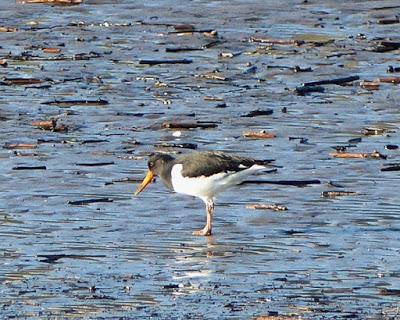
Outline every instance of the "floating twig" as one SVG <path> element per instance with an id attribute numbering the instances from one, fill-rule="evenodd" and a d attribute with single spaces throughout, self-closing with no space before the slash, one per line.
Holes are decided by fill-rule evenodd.
<path id="1" fill-rule="evenodd" d="M 50 120 L 36 121 L 32 123 L 32 125 L 44 130 L 54 130 L 57 124 L 57 120 L 56 119 L 52 119 Z"/>
<path id="2" fill-rule="evenodd" d="M 214 122 L 202 122 L 196 121 L 198 122 L 179 122 L 181 123 L 175 122 L 166 122 L 162 124 L 163 129 L 164 128 L 173 129 L 189 129 L 200 128 L 204 129 L 209 128 L 216 128 L 218 125 Z"/>
<path id="3" fill-rule="evenodd" d="M 248 204 L 250 205 L 246 205 L 247 210 L 248 209 L 261 210 L 266 210 L 281 211 L 285 211 L 289 209 L 285 206 L 277 204 Z"/>
<path id="4" fill-rule="evenodd" d="M 320 86 L 299 86 L 301 87 L 296 87 L 295 91 L 297 95 L 303 96 L 307 94 L 315 92 L 319 93 L 323 93 L 325 90 L 325 88 Z"/>
<path id="5" fill-rule="evenodd" d="M 382 172 L 389 171 L 400 171 L 400 163 L 396 164 L 390 164 L 381 169 Z"/>
<path id="6" fill-rule="evenodd" d="M 0 84 L 5 85 L 26 85 L 43 83 L 45 80 L 34 78 L 4 78 L 1 82 L 0 80 Z"/>
<path id="7" fill-rule="evenodd" d="M 374 151 L 370 153 L 353 153 L 339 152 L 335 152 L 328 154 L 331 156 L 337 158 L 346 158 L 350 159 L 354 158 L 371 159 L 385 159 L 388 157 L 384 155 L 375 150 L 376 151 Z"/>
<path id="8" fill-rule="evenodd" d="M 78 5 L 82 3 L 84 1 L 82 0 L 17 0 L 17 3 L 22 4 L 42 4 L 61 5 Z"/>
<path id="9" fill-rule="evenodd" d="M 173 52 L 171 53 L 180 52 L 185 52 L 196 51 L 200 51 L 204 50 L 204 48 L 188 47 L 170 47 L 165 49 L 165 52 Z"/>
<path id="10" fill-rule="evenodd" d="M 258 132 L 249 131 L 243 132 L 242 136 L 248 138 L 261 139 L 268 139 L 275 138 L 276 136 L 275 134 L 264 131 L 266 130 L 262 130 Z"/>
<path id="11" fill-rule="evenodd" d="M 5 149 L 33 149 L 37 148 L 37 144 L 27 143 L 4 143 L 6 144 L 2 147 Z"/>
<path id="12" fill-rule="evenodd" d="M 102 162 L 86 163 L 76 163 L 77 166 L 88 166 L 92 167 L 112 165 L 116 164 L 113 162 L 115 161 L 111 161 L 109 162 Z"/>
<path id="13" fill-rule="evenodd" d="M 197 149 L 197 144 L 191 143 L 157 143 L 159 144 L 154 144 L 154 147 L 157 148 L 176 148 L 193 149 Z"/>
<path id="14" fill-rule="evenodd" d="M 393 289 L 383 288 L 381 289 L 380 290 L 380 294 L 386 296 L 400 296 L 400 289 Z"/>
<path id="15" fill-rule="evenodd" d="M 360 77 L 358 76 L 351 76 L 347 77 L 331 79 L 316 81 L 304 83 L 303 86 L 316 86 L 330 84 L 341 85 L 346 83 L 355 81 L 360 79 Z"/>
<path id="16" fill-rule="evenodd" d="M 279 45 L 294 45 L 299 46 L 305 43 L 303 40 L 285 39 L 278 39 L 267 37 L 257 37 L 253 36 L 249 38 L 249 42 L 265 43 Z"/>
<path id="17" fill-rule="evenodd" d="M 242 183 L 247 184 L 268 184 L 283 185 L 287 185 L 299 187 L 304 187 L 311 184 L 321 184 L 321 181 L 316 179 L 312 179 L 314 180 L 275 180 L 277 181 L 269 180 L 247 180 Z"/>
<path id="18" fill-rule="evenodd" d="M 260 116 L 269 115 L 273 114 L 273 110 L 272 109 L 268 109 L 264 110 L 256 109 L 258 110 L 253 110 L 247 113 L 241 115 L 241 117 L 253 117 Z"/>
<path id="19" fill-rule="evenodd" d="M 376 81 L 372 81 L 364 80 L 360 82 L 360 87 L 364 88 L 362 89 L 373 90 L 379 90 L 380 86 L 380 83 Z"/>
<path id="20" fill-rule="evenodd" d="M 332 198 L 344 196 L 355 196 L 360 195 L 356 192 L 350 191 L 325 191 L 321 193 L 321 197 L 326 198 Z"/>
<path id="21" fill-rule="evenodd" d="M 361 132 L 362 134 L 367 136 L 376 135 L 382 135 L 391 132 L 386 128 L 368 127 L 366 128 L 364 128 Z"/>
<path id="22" fill-rule="evenodd" d="M 400 67 L 396 67 L 390 66 L 387 68 L 387 72 L 390 73 L 400 72 Z"/>
<path id="23" fill-rule="evenodd" d="M 382 53 L 399 49 L 400 47 L 400 42 L 381 41 L 373 47 L 366 49 L 370 51 Z"/>
<path id="24" fill-rule="evenodd" d="M 222 73 L 214 71 L 215 72 L 210 72 L 202 74 L 196 75 L 196 77 L 202 78 L 210 80 L 226 81 L 229 79 L 222 74 Z"/>
<path id="25" fill-rule="evenodd" d="M 16 166 L 11 169 L 13 170 L 45 170 L 47 169 L 46 166 Z"/>
<path id="26" fill-rule="evenodd" d="M 206 96 L 205 97 L 204 95 L 203 100 L 208 101 L 216 101 L 220 102 L 221 100 L 221 102 L 225 100 L 224 99 L 220 97 Z"/>
<path id="27" fill-rule="evenodd" d="M 4 68 L 6 68 L 8 65 L 8 63 L 6 59 L 0 59 L 0 66 Z"/>
<path id="28" fill-rule="evenodd" d="M 92 106 L 98 106 L 107 105 L 109 101 L 101 99 L 93 100 L 82 100 L 78 99 L 80 100 L 57 100 L 45 102 L 40 103 L 46 105 L 56 105 L 62 107 L 70 107 L 75 105 Z"/>
<path id="29" fill-rule="evenodd" d="M 400 23 L 400 21 L 399 17 L 395 17 L 397 18 L 390 18 L 382 19 L 378 19 L 377 22 L 379 24 L 385 24 L 383 25 L 391 24 L 395 24 Z"/>
<path id="30" fill-rule="evenodd" d="M 113 199 L 111 198 L 94 198 L 92 199 L 88 199 L 72 201 L 68 201 L 68 204 L 71 205 L 85 205 L 95 203 L 100 203 L 105 202 L 105 203 L 109 202 L 113 202 Z"/>
<path id="31" fill-rule="evenodd" d="M 42 48 L 42 52 L 52 54 L 57 54 L 61 52 L 61 49 L 59 48 L 52 48 L 48 47 L 46 48 Z"/>
<path id="32" fill-rule="evenodd" d="M 400 83 L 400 77 L 380 77 L 382 78 L 378 78 L 376 81 L 383 83 L 387 83 L 398 84 Z"/>
<path id="33" fill-rule="evenodd" d="M 6 27 L 2 26 L 0 28 L 0 32 L 14 32 L 18 31 L 17 28 L 10 27 Z"/>
<path id="34" fill-rule="evenodd" d="M 180 59 L 162 60 L 153 60 L 145 59 L 143 60 L 139 60 L 139 64 L 147 65 L 151 65 L 151 66 L 155 65 L 164 64 L 189 64 L 193 62 L 192 60 L 188 59 Z"/>

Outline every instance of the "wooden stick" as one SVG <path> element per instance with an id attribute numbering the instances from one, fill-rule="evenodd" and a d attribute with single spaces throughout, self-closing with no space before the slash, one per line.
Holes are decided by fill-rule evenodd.
<path id="1" fill-rule="evenodd" d="M 144 60 L 139 60 L 139 64 L 151 65 L 151 66 L 155 65 L 164 64 L 188 64 L 192 63 L 192 60 L 188 59 L 182 59 L 164 60 L 158 60 L 142 59 Z"/>
<path id="2" fill-rule="evenodd" d="M 351 76 L 347 77 L 331 79 L 316 81 L 305 83 L 304 82 L 303 86 L 315 86 L 327 84 L 334 84 L 339 85 L 343 84 L 357 80 L 361 79 L 360 78 L 359 76 Z"/>
<path id="3" fill-rule="evenodd" d="M 242 136 L 248 138 L 261 139 L 268 139 L 275 138 L 276 136 L 275 134 L 267 132 L 263 130 L 259 132 L 255 132 L 249 131 L 243 132 Z"/>
<path id="4" fill-rule="evenodd" d="M 335 152 L 328 154 L 331 156 L 337 158 L 343 158 L 348 159 L 353 158 L 372 159 L 385 159 L 388 157 L 384 155 L 383 155 L 377 151 L 373 151 L 372 153 L 353 153 L 339 152 Z"/>
<path id="5" fill-rule="evenodd" d="M 248 209 L 261 210 L 266 210 L 281 211 L 285 211 L 289 209 L 285 206 L 277 204 L 248 204 L 250 205 L 246 205 L 247 210 Z"/>

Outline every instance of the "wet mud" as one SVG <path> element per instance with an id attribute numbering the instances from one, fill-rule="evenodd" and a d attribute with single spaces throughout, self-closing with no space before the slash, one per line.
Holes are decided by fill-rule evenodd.
<path id="1" fill-rule="evenodd" d="M 400 49 L 398 1 L 363 1 L 352 3 L 329 1 L 207 1 L 199 2 L 78 0 L 74 6 L 0 2 L 0 313 L 3 318 L 67 318 L 244 319 L 399 319 L 400 212 L 399 199 Z M 205 211 L 200 200 L 168 192 L 158 181 L 137 198 L 132 195 L 145 173 L 147 154 L 154 151 L 187 152 L 194 150 L 219 150 L 271 161 L 271 170 L 217 198 L 213 237 L 193 237 L 190 232 L 204 225 Z"/>

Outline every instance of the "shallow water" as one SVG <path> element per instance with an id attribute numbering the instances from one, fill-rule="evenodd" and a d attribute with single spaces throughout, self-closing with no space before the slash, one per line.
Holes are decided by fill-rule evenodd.
<path id="1" fill-rule="evenodd" d="M 382 37 L 398 41 L 398 24 L 378 24 L 379 19 L 395 17 L 400 8 L 396 1 L 372 1 L 338 5 L 333 0 L 317 4 L 292 1 L 277 5 L 274 1 L 239 2 L 193 1 L 178 5 L 173 1 L 139 3 L 128 1 L 88 1 L 78 6 L 18 5 L 1 1 L 0 6 L 0 26 L 17 28 L 15 32 L 0 32 L 0 58 L 7 59 L 8 67 L 1 67 L 0 128 L 2 147 L 12 143 L 34 144 L 34 149 L 0 149 L 0 236 L 1 242 L 0 303 L 2 317 L 98 318 L 133 317 L 176 319 L 250 318 L 277 314 L 310 319 L 352 318 L 359 319 L 395 319 L 400 316 L 399 303 L 400 210 L 397 189 L 400 180 L 398 171 L 380 171 L 386 165 L 400 162 L 400 150 L 385 150 L 387 144 L 399 145 L 399 85 L 381 83 L 378 91 L 364 90 L 356 80 L 344 86 L 324 85 L 325 92 L 298 96 L 293 90 L 305 82 L 358 75 L 362 81 L 397 75 L 385 73 L 389 65 L 399 66 L 398 50 L 380 53 L 367 50 Z M 159 143 L 195 143 L 198 150 L 218 150 L 265 159 L 275 159 L 278 171 L 258 178 L 272 180 L 320 180 L 322 184 L 313 184 L 303 188 L 272 184 L 245 184 L 218 197 L 212 238 L 192 237 L 191 232 L 206 222 L 201 200 L 169 193 L 159 181 L 136 198 L 132 194 L 146 170 L 146 156 Z M 388 159 L 343 159 L 331 157 L 332 147 L 349 145 L 348 152 L 382 152 Z M 161 128 L 164 122 L 216 121 L 216 128 L 183 130 L 180 137 L 173 136 L 174 130 Z M 201 33 L 181 35 L 175 33 L 174 25 L 190 23 L 198 29 L 216 29 L 219 38 L 206 37 Z M 305 40 L 304 45 L 268 45 L 247 41 L 250 36 Z M 33 126 L 32 121 L 52 119 L 68 127 L 68 132 L 45 131 Z M 139 59 L 192 59 L 192 64 L 140 65 Z M 250 203 L 278 203 L 289 209 L 281 212 L 246 209 Z M 274 139 L 249 139 L 242 136 L 242 132 L 265 130 L 276 135 Z M 334 190 L 358 192 L 356 196 L 321 198 L 321 192 Z M 43 82 L 24 85 L 6 84 L 11 78 L 36 78 Z M 366 126 L 387 129 L 383 135 L 366 136 L 361 133 Z M 272 116 L 240 117 L 253 110 L 273 109 Z M 205 79 L 202 75 L 217 70 L 227 77 L 226 81 Z M 206 49 L 171 53 L 166 48 L 200 48 L 215 41 L 219 42 Z M 222 98 L 226 108 L 215 108 L 223 102 L 204 100 L 205 95 Z M 13 170 L 21 166 L 45 166 L 47 170 Z M 51 102 L 79 99 L 93 101 L 87 104 Z M 297 65 L 314 71 L 297 73 L 287 68 Z M 104 199 L 87 205 L 73 205 L 73 201 Z M 54 54 L 42 52 L 42 47 L 59 48 L 62 52 Z M 238 53 L 232 58 L 220 58 L 220 52 Z M 168 151 L 191 152 L 185 148 L 163 148 Z M 99 105 L 97 99 L 107 100 L 109 104 Z M 89 60 L 76 59 L 83 52 Z M 288 137 L 303 137 L 306 143 Z M 362 142 L 348 143 L 359 136 Z M 356 38 L 362 32 L 367 39 Z"/>

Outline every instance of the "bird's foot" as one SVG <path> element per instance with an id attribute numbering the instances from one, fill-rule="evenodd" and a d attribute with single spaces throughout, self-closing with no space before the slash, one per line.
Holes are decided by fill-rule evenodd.
<path id="1" fill-rule="evenodd" d="M 203 229 L 194 231 L 192 234 L 196 236 L 210 236 L 211 234 L 211 228 L 204 227 Z"/>

